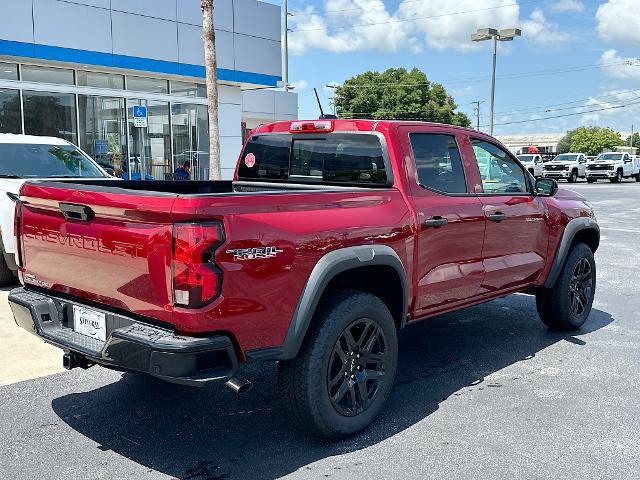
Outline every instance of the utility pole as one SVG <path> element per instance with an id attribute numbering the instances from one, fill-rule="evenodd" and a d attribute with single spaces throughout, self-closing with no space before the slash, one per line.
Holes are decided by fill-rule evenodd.
<path id="1" fill-rule="evenodd" d="M 485 102 L 483 101 L 477 100 L 479 101 L 474 101 L 470 103 L 475 106 L 474 107 L 474 113 L 476 116 L 477 123 L 476 130 L 480 132 L 480 105 Z"/>
<path id="2" fill-rule="evenodd" d="M 634 126 L 632 123 L 631 128 L 631 134 L 629 144 L 630 147 L 633 147 L 633 140 L 634 130 Z"/>
<path id="3" fill-rule="evenodd" d="M 288 35 L 289 31 L 288 26 L 288 0 L 283 0 L 284 20 L 283 18 L 284 28 L 284 34 L 283 38 L 284 50 L 283 73 L 283 79 L 285 93 L 289 91 L 289 83 L 288 60 Z"/>

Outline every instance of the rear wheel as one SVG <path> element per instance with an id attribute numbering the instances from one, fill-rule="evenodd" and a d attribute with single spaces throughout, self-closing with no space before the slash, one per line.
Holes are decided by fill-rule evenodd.
<path id="1" fill-rule="evenodd" d="M 16 275 L 8 266 L 6 262 L 4 256 L 4 252 L 0 246 L 0 287 L 10 286 L 16 283 L 17 279 Z"/>
<path id="2" fill-rule="evenodd" d="M 585 243 L 578 243 L 573 246 L 566 259 L 565 263 L 555 284 L 551 289 L 541 289 L 536 294 L 536 303 L 538 312 L 541 319 L 546 325 L 555 330 L 574 330 L 580 328 L 586 320 L 591 310 L 596 286 L 596 268 L 593 253 Z"/>
<path id="3" fill-rule="evenodd" d="M 386 305 L 376 296 L 359 291 L 341 290 L 332 295 L 331 299 L 324 303 L 314 319 L 314 326 L 309 332 L 297 357 L 293 360 L 278 362 L 278 386 L 286 407 L 296 424 L 314 435 L 326 438 L 336 438 L 351 435 L 365 428 L 381 410 L 393 386 L 397 362 L 397 337 L 394 321 Z"/>
<path id="4" fill-rule="evenodd" d="M 636 174 L 635 176 L 635 180 L 636 182 L 640 182 L 640 174 Z"/>

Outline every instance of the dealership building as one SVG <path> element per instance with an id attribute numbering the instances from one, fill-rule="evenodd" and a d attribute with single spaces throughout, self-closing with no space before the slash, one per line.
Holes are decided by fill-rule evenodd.
<path id="1" fill-rule="evenodd" d="M 191 164 L 193 179 L 208 179 L 209 165 L 208 122 L 200 0 L 0 0 L 3 21 L 0 25 L 0 133 L 20 133 L 61 137 L 79 146 L 101 164 L 126 178 L 170 179 L 175 168 L 187 161 Z M 216 0 L 215 19 L 219 84 L 219 112 L 221 155 L 223 178 L 231 178 L 244 133 L 257 124 L 275 120 L 297 118 L 297 94 L 276 89 L 281 79 L 281 11 L 279 6 L 253 0 Z"/>

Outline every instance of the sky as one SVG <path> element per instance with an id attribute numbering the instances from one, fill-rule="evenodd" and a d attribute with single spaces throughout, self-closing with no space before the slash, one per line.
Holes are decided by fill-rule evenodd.
<path id="1" fill-rule="evenodd" d="M 608 126 L 618 131 L 629 132 L 634 121 L 636 131 L 640 129 L 640 58 L 635 57 L 640 51 L 640 0 L 289 0 L 289 79 L 299 96 L 299 118 L 317 118 L 319 113 L 312 87 L 317 87 L 324 110 L 329 112 L 332 90 L 327 85 L 340 84 L 349 77 L 368 70 L 381 71 L 392 67 L 419 68 L 426 73 L 430 81 L 442 83 L 459 107 L 476 123 L 473 101 L 481 101 L 480 129 L 487 130 L 491 81 L 491 42 L 470 42 L 470 34 L 485 27 L 522 29 L 522 37 L 510 42 L 500 42 L 498 48 L 494 135 L 562 132 L 583 125 Z"/>

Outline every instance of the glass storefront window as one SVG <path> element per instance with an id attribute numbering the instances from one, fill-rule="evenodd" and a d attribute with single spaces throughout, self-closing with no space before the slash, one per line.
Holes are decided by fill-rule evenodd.
<path id="1" fill-rule="evenodd" d="M 0 79 L 9 80 L 18 80 L 18 68 L 17 64 L 4 63 L 0 63 Z"/>
<path id="2" fill-rule="evenodd" d="M 186 97 L 207 98 L 206 85 L 202 84 L 176 81 L 171 81 L 171 93 L 175 95 Z"/>
<path id="3" fill-rule="evenodd" d="M 124 77 L 121 75 L 105 73 L 85 71 L 77 71 L 77 84 L 80 86 L 115 89 L 124 89 Z"/>
<path id="4" fill-rule="evenodd" d="M 25 134 L 45 136 L 52 136 L 62 138 L 75 144 L 77 135 L 75 96 L 70 94 L 28 91 L 23 91 Z"/>
<path id="5" fill-rule="evenodd" d="M 172 178 L 171 161 L 171 145 L 169 115 L 169 103 L 141 100 L 127 100 L 127 114 L 129 130 L 129 161 L 127 167 L 129 172 L 123 178 L 153 180 L 162 180 Z M 133 123 L 133 107 L 137 105 L 147 106 L 147 127 L 135 127 Z"/>
<path id="6" fill-rule="evenodd" d="M 208 114 L 207 105 L 181 104 L 172 104 L 173 144 L 173 171 L 184 166 L 185 161 L 189 167 L 189 179 L 198 180 L 208 180 L 209 164 L 209 147 Z"/>
<path id="7" fill-rule="evenodd" d="M 80 123 L 79 127 L 80 141 L 80 147 L 86 152 L 101 166 L 110 174 L 121 177 L 125 171 L 127 151 L 126 140 L 126 115 L 123 98 L 118 98 L 79 95 L 78 103 Z"/>
<path id="8" fill-rule="evenodd" d="M 22 129 L 21 126 L 20 96 L 18 90 L 0 89 L 0 133 L 13 133 L 20 134 Z"/>
<path id="9" fill-rule="evenodd" d="M 127 76 L 127 89 L 131 91 L 166 94 L 168 93 L 168 80 L 153 78 L 143 77 Z"/>
<path id="10" fill-rule="evenodd" d="M 57 68 L 35 66 L 31 65 L 22 65 L 22 80 L 33 82 L 69 85 L 74 85 L 74 74 L 73 70 Z"/>

